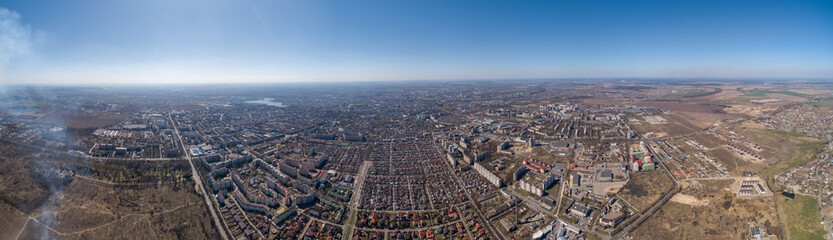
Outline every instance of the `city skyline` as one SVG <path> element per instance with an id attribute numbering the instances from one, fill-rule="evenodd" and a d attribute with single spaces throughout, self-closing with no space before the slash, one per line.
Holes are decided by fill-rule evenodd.
<path id="1" fill-rule="evenodd" d="M 14 1 L 0 5 L 0 84 L 145 84 L 168 83 L 259 83 L 469 79 L 582 78 L 783 78 L 816 79 L 833 77 L 833 5 L 823 1 L 779 2 L 727 2 L 712 1 L 691 3 L 651 2 L 555 2 L 517 3 L 477 2 L 342 2 L 248 1 L 243 3 L 220 1 L 152 1 L 140 2 L 72 1 L 52 3 Z"/>

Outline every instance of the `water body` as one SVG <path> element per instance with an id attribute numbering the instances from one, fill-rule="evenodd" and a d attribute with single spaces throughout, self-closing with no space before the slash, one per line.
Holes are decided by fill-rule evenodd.
<path id="1" fill-rule="evenodd" d="M 259 100 L 245 101 L 245 103 L 258 104 L 264 104 L 269 106 L 280 107 L 286 107 L 280 102 L 273 102 L 274 98 L 266 98 Z"/>

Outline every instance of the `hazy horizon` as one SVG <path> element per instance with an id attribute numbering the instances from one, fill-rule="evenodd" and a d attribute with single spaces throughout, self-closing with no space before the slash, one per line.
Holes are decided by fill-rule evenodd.
<path id="1" fill-rule="evenodd" d="M 21 83 L 1 84 L 8 87 L 143 87 L 166 86 L 239 86 L 243 87 L 283 85 L 296 86 L 317 86 L 325 84 L 390 84 L 394 85 L 407 84 L 426 84 L 434 82 L 451 83 L 496 82 L 521 82 L 525 81 L 544 82 L 565 82 L 570 83 L 591 82 L 629 84 L 656 83 L 660 84 L 673 83 L 704 82 L 740 82 L 763 83 L 777 82 L 790 83 L 818 83 L 833 82 L 833 78 L 829 77 L 809 78 L 777 77 L 770 78 L 728 77 L 681 77 L 677 78 L 663 77 L 655 77 L 633 78 L 626 77 L 616 78 L 600 78 L 514 78 L 478 79 L 474 78 L 470 79 L 398 79 L 376 80 L 308 81 L 291 81 L 251 82 L 127 82 L 123 83 L 113 82 L 103 82 L 43 83 Z"/>

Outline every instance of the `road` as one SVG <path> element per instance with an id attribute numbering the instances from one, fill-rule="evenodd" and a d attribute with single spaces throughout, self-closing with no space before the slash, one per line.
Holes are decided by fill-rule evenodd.
<path id="1" fill-rule="evenodd" d="M 168 114 L 169 119 L 171 123 L 174 128 L 174 132 L 177 138 L 180 143 L 180 146 L 185 154 L 185 158 L 188 162 L 191 168 L 192 172 L 192 177 L 196 184 L 197 190 L 202 193 L 203 197 L 217 228 L 221 235 L 224 240 L 228 240 L 229 238 L 218 215 L 206 190 L 204 186 L 197 170 L 192 161 L 190 154 L 185 147 L 184 143 L 181 136 L 176 124 L 173 120 L 170 114 Z"/>
<path id="2" fill-rule="evenodd" d="M 833 230 L 831 224 L 833 224 L 833 222 L 825 219 L 825 212 L 822 197 L 823 187 L 825 186 L 820 185 L 819 188 L 818 194 L 816 197 L 818 200 L 820 212 L 821 218 L 822 216 L 822 221 L 821 223 L 826 232 L 826 233 L 830 238 L 827 239 L 833 238 Z"/>
<path id="3" fill-rule="evenodd" d="M 556 215 L 557 217 L 558 212 L 561 211 L 561 206 L 563 201 L 564 191 L 567 184 L 564 182 L 560 180 L 558 181 L 560 182 L 559 185 L 560 189 L 559 190 L 559 194 L 557 198 L 557 206 L 555 207 Z"/>
<path id="4" fill-rule="evenodd" d="M 251 222 L 250 218 L 248 218 L 248 214 L 246 214 L 245 210 L 243 210 L 240 206 L 240 204 L 235 198 L 231 197 L 233 198 L 229 198 L 229 200 L 234 201 L 236 207 L 242 214 L 247 223 L 251 226 L 258 226 Z M 260 239 L 265 239 L 265 237 L 261 231 L 256 228 L 253 230 L 262 238 Z"/>
<path id="5" fill-rule="evenodd" d="M 350 210 L 350 217 L 345 225 L 349 229 L 346 229 L 344 237 L 348 239 L 352 238 L 355 227 L 355 223 L 358 209 L 359 202 L 362 194 L 362 189 L 364 181 L 367 175 L 368 170 L 370 166 L 370 162 L 364 160 L 354 181 L 352 198 L 348 206 Z"/>

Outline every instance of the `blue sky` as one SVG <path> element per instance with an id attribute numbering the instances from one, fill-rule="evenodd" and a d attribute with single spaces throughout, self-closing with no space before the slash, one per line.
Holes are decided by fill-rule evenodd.
<path id="1" fill-rule="evenodd" d="M 686 78 L 690 77 L 833 78 L 833 1 L 388 1 L 213 1 L 209 0 L 145 1 L 36 1 L 2 1 L 0 14 L 0 83 L 36 83 L 86 84 L 109 83 L 204 83 L 453 79 L 658 77 Z"/>

